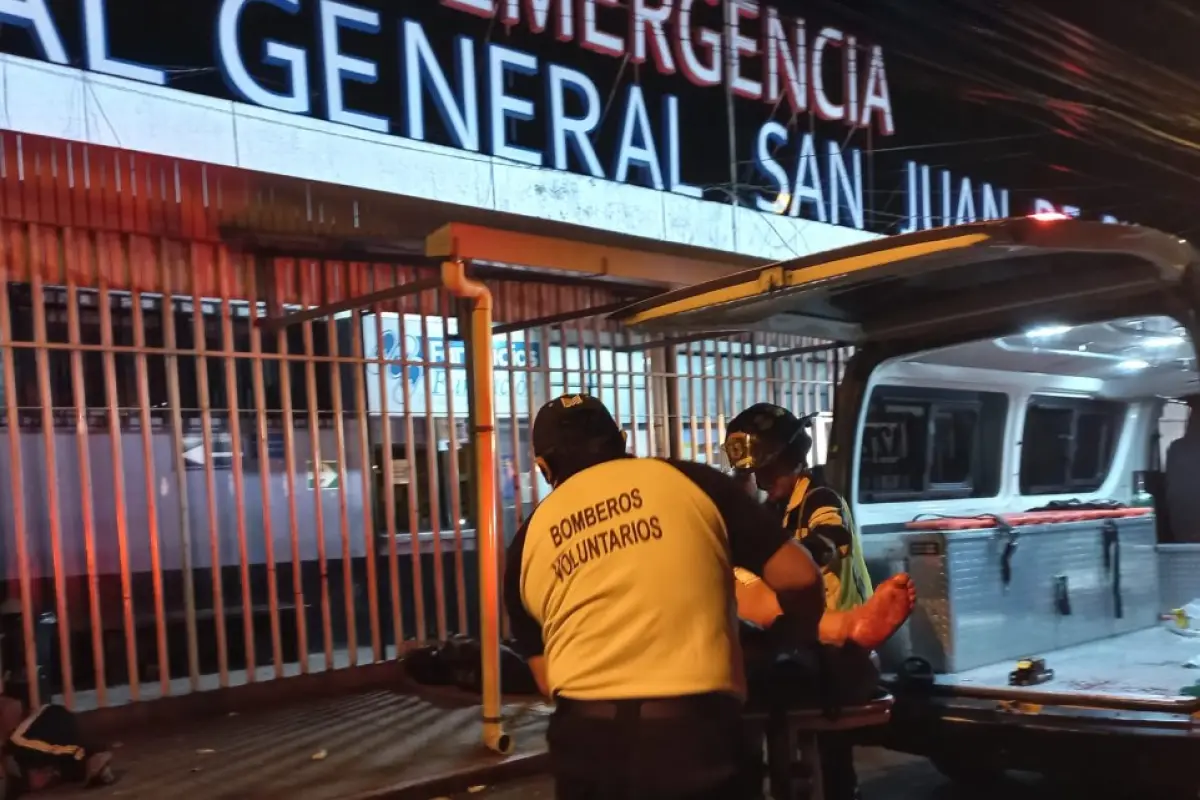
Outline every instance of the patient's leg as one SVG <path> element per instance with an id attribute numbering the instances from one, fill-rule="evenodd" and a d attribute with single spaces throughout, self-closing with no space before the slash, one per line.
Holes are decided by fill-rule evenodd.
<path id="1" fill-rule="evenodd" d="M 849 611 L 826 611 L 820 622 L 819 629 L 820 643 L 828 645 L 840 645 L 852 643 L 866 650 L 872 650 L 882 645 L 902 626 L 912 612 L 916 599 L 916 592 L 909 575 L 901 574 L 884 581 L 863 605 Z"/>
<path id="2" fill-rule="evenodd" d="M 907 575 L 901 574 L 884 581 L 863 605 L 850 611 L 826 611 L 820 622 L 818 631 L 820 644 L 838 646 L 853 642 L 865 650 L 875 649 L 893 635 L 911 614 L 916 599 L 915 588 Z M 750 583 L 735 582 L 738 617 L 768 630 L 783 613 L 773 592 L 761 579 Z"/>

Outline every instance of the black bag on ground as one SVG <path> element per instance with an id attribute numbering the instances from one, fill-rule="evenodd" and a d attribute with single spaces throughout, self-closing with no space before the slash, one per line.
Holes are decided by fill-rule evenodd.
<path id="1" fill-rule="evenodd" d="M 482 691 L 481 660 L 481 648 L 478 640 L 461 635 L 453 637 L 443 644 L 425 647 L 413 651 L 405 657 L 405 668 L 411 678 L 419 684 L 430 686 L 454 686 L 468 692 L 478 693 Z M 507 694 L 524 695 L 536 695 L 539 691 L 527 663 L 506 643 L 502 643 L 500 648 L 501 666 L 501 691 Z"/>

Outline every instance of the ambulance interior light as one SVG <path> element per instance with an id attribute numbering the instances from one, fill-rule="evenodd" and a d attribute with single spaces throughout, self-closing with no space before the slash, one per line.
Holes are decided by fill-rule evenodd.
<path id="1" fill-rule="evenodd" d="M 1072 326 L 1064 325 L 1045 325 L 1028 330 L 1025 334 L 1026 337 L 1032 339 L 1045 339 L 1064 335 L 1072 330 Z"/>

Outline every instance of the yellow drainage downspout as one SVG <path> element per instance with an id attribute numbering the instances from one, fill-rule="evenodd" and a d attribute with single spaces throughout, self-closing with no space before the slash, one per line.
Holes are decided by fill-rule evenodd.
<path id="1" fill-rule="evenodd" d="M 492 296 L 485 284 L 468 278 L 463 261 L 445 261 L 441 271 L 443 286 L 457 297 L 471 300 L 471 362 L 473 393 L 471 401 L 475 420 L 474 438 L 476 449 L 474 462 L 478 521 L 476 530 L 479 578 L 481 633 L 482 716 L 484 745 L 505 756 L 513 751 L 513 741 L 503 730 L 501 714 L 500 669 L 500 622 L 499 563 L 500 547 L 496 523 L 494 403 L 492 352 Z"/>

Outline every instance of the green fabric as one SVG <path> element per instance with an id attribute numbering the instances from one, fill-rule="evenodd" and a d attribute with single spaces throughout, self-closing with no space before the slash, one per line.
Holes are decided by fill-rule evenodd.
<path id="1" fill-rule="evenodd" d="M 873 588 L 861 546 L 861 538 L 856 523 L 844 498 L 842 498 L 842 515 L 843 523 L 851 535 L 852 547 L 848 558 L 841 559 L 839 572 L 840 590 L 835 610 L 844 611 L 849 610 L 861 605 L 873 595 Z"/>

